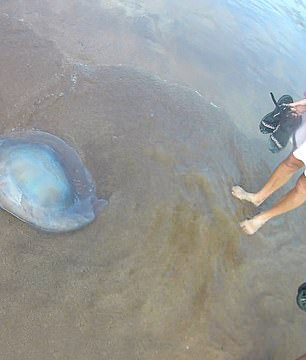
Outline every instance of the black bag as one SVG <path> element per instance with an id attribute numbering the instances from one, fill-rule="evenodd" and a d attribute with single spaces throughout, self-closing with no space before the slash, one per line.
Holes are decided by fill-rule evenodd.
<path id="1" fill-rule="evenodd" d="M 271 112 L 264 116 L 259 125 L 260 131 L 265 134 L 270 134 L 269 147 L 270 151 L 274 153 L 278 152 L 286 147 L 288 143 L 291 136 L 295 142 L 294 137 L 295 132 L 300 125 L 302 120 L 301 116 L 295 117 L 292 113 L 288 105 L 294 101 L 290 95 L 284 95 L 276 102 L 275 98 L 272 92 L 270 94 L 275 105 L 275 109 Z"/>
<path id="2" fill-rule="evenodd" d="M 298 289 L 297 298 L 296 296 L 296 301 L 298 306 L 301 310 L 306 311 L 306 283 L 303 283 Z"/>

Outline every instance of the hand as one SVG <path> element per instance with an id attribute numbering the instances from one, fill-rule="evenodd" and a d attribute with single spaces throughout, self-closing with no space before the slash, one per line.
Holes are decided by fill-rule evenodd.
<path id="1" fill-rule="evenodd" d="M 304 100 L 300 100 L 300 101 L 288 104 L 292 113 L 292 115 L 297 117 L 298 116 L 302 115 L 305 111 L 306 113 L 306 99 L 302 99 Z"/>

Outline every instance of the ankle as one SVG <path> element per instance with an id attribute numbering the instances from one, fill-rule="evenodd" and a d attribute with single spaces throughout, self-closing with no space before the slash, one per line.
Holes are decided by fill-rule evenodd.
<path id="1" fill-rule="evenodd" d="M 259 205 L 265 201 L 266 200 L 266 196 L 265 198 L 262 194 L 261 195 L 259 191 L 258 193 L 254 193 L 253 196 L 253 202 Z"/>
<path id="2" fill-rule="evenodd" d="M 257 221 L 261 223 L 261 224 L 265 224 L 266 222 L 270 220 L 270 218 L 271 218 L 267 212 L 263 212 L 259 214 L 254 217 L 256 220 Z"/>

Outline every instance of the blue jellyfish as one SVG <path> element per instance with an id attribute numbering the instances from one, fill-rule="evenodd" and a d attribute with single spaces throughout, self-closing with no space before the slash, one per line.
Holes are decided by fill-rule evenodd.
<path id="1" fill-rule="evenodd" d="M 97 215 L 107 205 L 107 201 L 97 198 L 94 182 L 89 172 L 74 149 L 58 137 L 42 131 L 34 130 L 30 131 L 13 132 L 8 136 L 0 137 L 0 207 L 12 214 L 21 220 L 47 232 L 65 232 L 77 230 L 94 221 Z"/>

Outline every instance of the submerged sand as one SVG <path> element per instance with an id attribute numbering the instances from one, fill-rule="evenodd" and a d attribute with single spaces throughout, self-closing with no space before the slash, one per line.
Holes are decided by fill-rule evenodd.
<path id="1" fill-rule="evenodd" d="M 72 53 L 80 51 L 73 44 L 74 39 L 65 39 L 65 27 L 71 25 L 60 22 L 73 9 L 61 2 L 52 2 L 57 11 L 49 24 L 42 21 L 50 16 L 42 4 L 20 2 L 18 8 L 4 1 L 0 15 L 0 112 L 2 134 L 17 129 L 38 128 L 60 136 L 77 149 L 94 177 L 99 195 L 110 200 L 108 207 L 93 224 L 78 232 L 64 235 L 49 235 L 36 231 L 5 212 L 1 212 L 0 259 L 0 352 L 3 359 L 143 360 L 178 359 L 194 360 L 207 359 L 292 359 L 305 352 L 305 317 L 295 304 L 296 288 L 305 280 L 304 207 L 275 221 L 250 238 L 240 232 L 238 221 L 256 211 L 249 205 L 241 204 L 230 196 L 230 189 L 233 184 L 245 184 L 254 189 L 264 182 L 271 170 L 266 160 L 267 149 L 263 143 L 248 140 L 230 120 L 226 113 L 212 105 L 208 96 L 201 96 L 190 88 L 164 81 L 150 72 L 127 66 L 100 65 L 94 61 L 84 63 Z M 63 28 L 62 44 L 53 35 Z M 118 26 L 109 40 L 110 44 L 116 39 Z"/>

